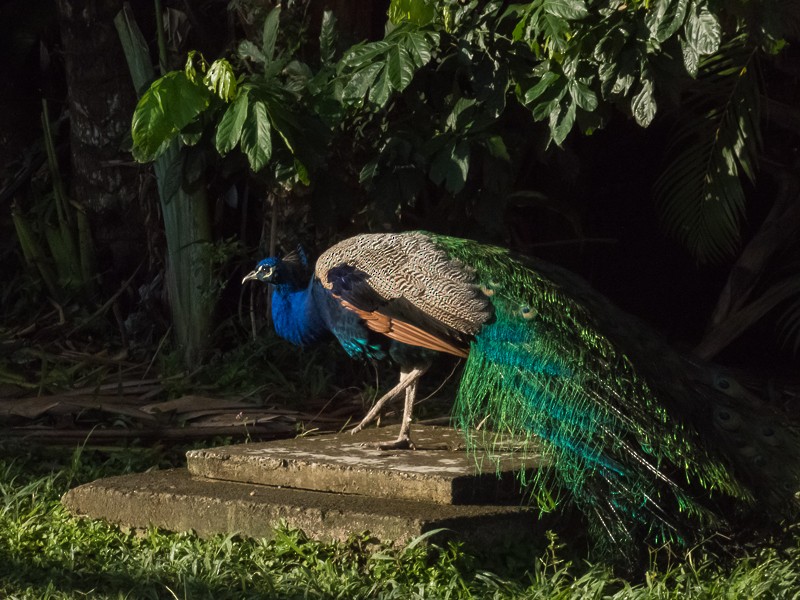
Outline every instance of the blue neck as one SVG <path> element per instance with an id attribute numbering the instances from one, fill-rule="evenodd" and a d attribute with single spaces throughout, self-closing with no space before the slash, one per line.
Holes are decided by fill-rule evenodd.
<path id="1" fill-rule="evenodd" d="M 320 315 L 311 291 L 314 284 L 313 278 L 308 287 L 301 290 L 290 284 L 282 284 L 274 285 L 272 296 L 272 317 L 275 330 L 278 335 L 296 345 L 303 346 L 311 344 L 323 338 L 328 330 Z"/>

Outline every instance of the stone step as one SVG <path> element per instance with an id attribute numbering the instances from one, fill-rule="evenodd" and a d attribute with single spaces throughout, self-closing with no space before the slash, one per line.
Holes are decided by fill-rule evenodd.
<path id="1" fill-rule="evenodd" d="M 524 541 L 537 533 L 535 511 L 519 506 L 445 505 L 431 502 L 378 498 L 274 487 L 194 477 L 184 468 L 108 478 L 82 485 L 67 492 L 61 501 L 72 514 L 103 519 L 124 527 L 138 529 L 154 526 L 173 531 L 193 531 L 202 536 L 237 533 L 247 537 L 270 538 L 279 522 L 301 530 L 314 539 L 343 541 L 353 534 L 368 531 L 379 539 L 401 545 L 428 531 L 448 528 L 437 536 L 453 536 L 469 544 L 485 548 L 505 545 L 509 540 Z"/>
<path id="2" fill-rule="evenodd" d="M 495 459 L 466 451 L 463 434 L 451 428 L 415 425 L 410 432 L 417 450 L 383 451 L 363 444 L 391 441 L 397 437 L 398 426 L 364 430 L 355 435 L 342 433 L 250 444 L 242 444 L 187 452 L 187 465 L 191 474 L 212 479 L 368 496 L 375 498 L 414 500 L 444 504 L 520 503 L 520 494 L 516 474 L 521 469 L 531 470 L 541 465 L 541 456 L 528 450 L 525 462 L 508 452 L 494 453 Z"/>

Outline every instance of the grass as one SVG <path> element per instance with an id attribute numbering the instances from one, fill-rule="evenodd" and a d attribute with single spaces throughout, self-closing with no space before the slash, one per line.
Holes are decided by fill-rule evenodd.
<path id="1" fill-rule="evenodd" d="M 190 533 L 172 534 L 152 529 L 143 534 L 124 532 L 103 522 L 71 518 L 61 506 L 58 498 L 70 487 L 96 477 L 139 470 L 153 465 L 168 466 L 178 460 L 179 454 L 149 449 L 124 449 L 52 451 L 0 442 L 0 597 L 40 599 L 109 598 L 145 599 L 150 598 L 340 598 L 345 599 L 408 598 L 606 598 L 623 599 L 646 598 L 800 598 L 800 541 L 793 539 L 786 549 L 764 548 L 724 565 L 712 556 L 699 554 L 662 569 L 651 568 L 640 581 L 631 582 L 614 575 L 609 567 L 563 560 L 564 549 L 553 534 L 540 553 L 512 546 L 502 555 L 485 556 L 469 553 L 456 544 L 440 547 L 413 542 L 403 549 L 392 549 L 374 542 L 364 535 L 354 536 L 346 543 L 330 544 L 309 540 L 299 531 L 278 529 L 274 540 L 247 540 L 225 535 L 203 541 Z"/>

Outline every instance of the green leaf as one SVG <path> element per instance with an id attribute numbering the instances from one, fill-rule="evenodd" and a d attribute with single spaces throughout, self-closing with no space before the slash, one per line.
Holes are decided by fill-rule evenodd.
<path id="1" fill-rule="evenodd" d="M 571 30 L 566 20 L 559 16 L 549 13 L 544 13 L 538 23 L 540 28 L 539 33 L 544 36 L 547 41 L 549 48 L 548 54 L 551 56 L 554 54 L 553 49 L 562 52 L 566 51 L 568 44 L 568 38 L 571 34 Z"/>
<path id="2" fill-rule="evenodd" d="M 718 50 L 721 40 L 721 27 L 717 17 L 710 12 L 705 6 L 697 8 L 693 7 L 689 12 L 688 18 L 685 27 L 686 39 L 689 44 L 696 50 L 699 55 L 710 55 L 714 53 Z"/>
<path id="3" fill-rule="evenodd" d="M 563 102 L 559 102 L 552 111 L 550 115 L 549 125 L 552 139 L 557 145 L 561 145 L 571 130 L 575 121 L 576 113 L 576 107 L 575 103 L 567 101 Z"/>
<path id="4" fill-rule="evenodd" d="M 386 53 L 390 49 L 393 44 L 385 40 L 363 44 L 352 47 L 344 56 L 340 62 L 340 67 L 362 67 L 370 63 L 376 57 Z"/>
<path id="5" fill-rule="evenodd" d="M 431 53 L 432 45 L 428 37 L 424 34 L 420 32 L 410 32 L 404 36 L 401 42 L 408 52 L 413 62 L 415 67 L 420 68 L 428 63 L 432 57 Z"/>
<path id="6" fill-rule="evenodd" d="M 632 100 L 631 105 L 631 111 L 637 123 L 643 127 L 647 127 L 652 121 L 656 113 L 657 107 L 654 95 L 654 85 L 652 79 L 646 77 L 642 82 L 641 89 Z"/>
<path id="7" fill-rule="evenodd" d="M 265 86 L 258 91 L 266 104 L 272 130 L 276 132 L 297 161 L 301 163 L 309 176 L 323 163 L 324 154 L 327 148 L 327 130 L 321 121 L 315 116 L 303 110 L 302 106 L 294 102 L 294 97 L 286 92 L 277 83 Z"/>
<path id="8" fill-rule="evenodd" d="M 686 17 L 689 0 L 657 0 L 654 7 L 652 2 L 645 18 L 645 22 L 651 34 L 651 38 L 661 43 L 672 37 L 676 33 L 683 23 Z"/>
<path id="9" fill-rule="evenodd" d="M 277 5 L 270 11 L 265 19 L 262 36 L 262 51 L 268 62 L 271 62 L 273 59 L 280 19 L 280 5 Z"/>
<path id="10" fill-rule="evenodd" d="M 461 118 L 466 112 L 468 116 L 475 111 L 469 110 L 476 105 L 477 100 L 473 98 L 465 98 L 461 97 L 456 101 L 451 111 L 446 118 L 446 129 L 450 131 L 465 131 L 469 129 L 471 123 L 467 123 L 465 118 Z"/>
<path id="11" fill-rule="evenodd" d="M 542 5 L 545 12 L 565 19 L 576 20 L 582 19 L 589 15 L 589 13 L 583 0 L 544 0 Z"/>
<path id="12" fill-rule="evenodd" d="M 493 157 L 498 158 L 507 162 L 511 162 L 511 158 L 509 154 L 505 143 L 503 139 L 500 135 L 496 135 L 486 138 L 483 143 Z"/>
<path id="13" fill-rule="evenodd" d="M 692 45 L 682 38 L 681 37 L 680 42 L 683 58 L 683 62 L 688 74 L 693 78 L 697 76 L 699 61 L 699 56 L 697 50 Z"/>
<path id="14" fill-rule="evenodd" d="M 435 184 L 444 186 L 451 194 L 456 194 L 462 190 L 466 182 L 469 170 L 469 157 L 470 151 L 468 142 L 464 141 L 456 143 L 456 140 L 451 140 L 435 155 L 432 161 L 429 174 L 431 179 Z"/>
<path id="15" fill-rule="evenodd" d="M 117 14 L 114 18 L 114 23 L 117 30 L 136 93 L 139 98 L 156 76 L 150 57 L 148 45 L 132 14 L 132 9 L 128 3 Z"/>
<path id="16" fill-rule="evenodd" d="M 337 21 L 333 12 L 326 9 L 323 13 L 319 39 L 320 47 L 320 59 L 323 65 L 331 64 L 335 61 L 336 45 L 336 25 Z"/>
<path id="17" fill-rule="evenodd" d="M 267 63 L 267 58 L 259 48 L 252 42 L 248 40 L 242 40 L 239 44 L 237 52 L 240 58 L 254 62 L 263 65 Z"/>
<path id="18" fill-rule="evenodd" d="M 373 106 L 380 107 L 386 104 L 392 92 L 398 92 L 404 90 L 412 80 L 416 69 L 422 66 L 431 59 L 431 48 L 438 38 L 435 34 L 409 31 L 409 27 L 401 25 L 395 29 L 382 41 L 356 46 L 347 53 L 339 63 L 337 70 L 341 79 L 347 78 L 347 70 L 353 69 L 342 93 L 342 103 L 347 104 L 361 104 L 365 94 Z"/>
<path id="19" fill-rule="evenodd" d="M 518 21 L 512 32 L 512 39 L 516 42 L 518 42 L 529 38 L 531 34 L 531 28 L 529 16 L 529 11 L 526 11 Z"/>
<path id="20" fill-rule="evenodd" d="M 526 104 L 532 103 L 535 100 L 551 87 L 550 86 L 562 77 L 558 74 L 548 70 L 536 84 L 525 92 L 524 96 L 524 100 Z"/>
<path id="21" fill-rule="evenodd" d="M 378 162 L 379 156 L 375 156 L 372 160 L 368 161 L 361 170 L 359 174 L 359 184 L 369 189 L 371 182 L 375 177 L 378 171 Z"/>
<path id="22" fill-rule="evenodd" d="M 394 91 L 401 91 L 406 88 L 413 78 L 414 72 L 414 66 L 407 50 L 402 46 L 398 44 L 389 51 L 387 59 L 387 71 L 390 83 Z"/>
<path id="23" fill-rule="evenodd" d="M 601 89 L 604 96 L 609 97 L 617 96 L 622 97 L 627 96 L 630 89 L 637 80 L 637 77 L 640 72 L 641 57 L 637 50 L 633 49 L 626 49 L 619 53 L 614 62 L 610 63 L 608 70 L 601 68 L 600 72 L 600 76 L 602 83 Z"/>
<path id="24" fill-rule="evenodd" d="M 387 102 L 391 92 L 390 79 L 388 75 L 388 69 L 383 69 L 377 79 L 375 83 L 370 90 L 369 95 L 369 101 L 378 108 L 383 107 L 386 102 Z"/>
<path id="25" fill-rule="evenodd" d="M 293 160 L 293 165 L 299 181 L 305 185 L 310 185 L 311 182 L 308 170 L 304 164 L 295 157 Z"/>
<path id="26" fill-rule="evenodd" d="M 542 102 L 534 106 L 532 110 L 532 115 L 535 121 L 541 121 L 549 117 L 552 113 L 560 104 L 561 97 L 555 97 L 546 102 Z M 566 90 L 565 86 L 562 91 Z"/>
<path id="27" fill-rule="evenodd" d="M 388 12 L 389 19 L 392 23 L 397 24 L 404 22 L 408 22 L 418 26 L 424 26 L 432 22 L 435 16 L 435 7 L 434 3 L 428 0 L 391 0 Z"/>
<path id="28" fill-rule="evenodd" d="M 596 94 L 586 85 L 575 80 L 569 81 L 569 91 L 571 96 L 579 107 L 586 111 L 591 112 L 597 109 L 598 101 Z"/>
<path id="29" fill-rule="evenodd" d="M 187 125 L 209 106 L 210 94 L 206 87 L 192 83 L 188 79 L 183 71 L 172 71 L 153 83 L 140 99 L 134 112 L 132 120 L 133 155 L 140 163 L 153 160 L 164 152 L 170 141 Z"/>
<path id="30" fill-rule="evenodd" d="M 224 156 L 234 148 L 239 142 L 241 135 L 243 126 L 248 113 L 249 96 L 246 90 L 243 90 L 234 102 L 230 104 L 220 120 L 216 130 L 215 145 L 220 155 Z"/>
<path id="31" fill-rule="evenodd" d="M 272 152 L 271 129 L 266 107 L 263 101 L 255 100 L 249 104 L 246 120 L 243 125 L 241 140 L 242 149 L 248 159 L 251 169 L 255 172 L 260 171 L 269 161 Z"/>
<path id="32" fill-rule="evenodd" d="M 224 59 L 219 59 L 213 62 L 203 80 L 204 85 L 226 103 L 229 102 L 236 97 L 237 87 L 236 76 L 230 63 Z"/>
<path id="33" fill-rule="evenodd" d="M 374 63 L 361 70 L 357 71 L 352 75 L 342 91 L 342 98 L 343 102 L 351 104 L 361 103 L 366 95 L 367 91 L 372 85 L 379 73 L 385 66 L 381 63 Z"/>

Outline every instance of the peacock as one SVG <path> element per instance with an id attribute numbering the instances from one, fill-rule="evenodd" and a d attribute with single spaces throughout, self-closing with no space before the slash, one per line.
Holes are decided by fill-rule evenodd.
<path id="1" fill-rule="evenodd" d="M 658 544 L 669 540 L 689 544 L 703 536 L 731 529 L 731 523 L 758 514 L 774 522 L 796 516 L 800 486 L 800 433 L 724 370 L 674 351 L 646 326 L 614 306 L 575 274 L 540 260 L 518 256 L 503 248 L 422 231 L 358 235 L 336 244 L 320 255 L 312 271 L 302 252 L 262 260 L 242 281 L 257 280 L 272 285 L 272 318 L 277 334 L 295 344 L 306 346 L 333 335 L 351 357 L 378 360 L 389 357 L 400 365 L 400 382 L 381 398 L 354 430 L 369 424 L 388 400 L 404 395 L 404 408 L 399 437 L 383 448 L 414 448 L 409 433 L 417 385 L 436 353 L 447 353 L 465 360 L 453 411 L 453 422 L 466 432 L 489 431 L 541 446 L 549 466 L 534 473 L 525 484 L 533 500 L 544 510 L 569 502 L 585 514 L 588 532 L 597 546 L 625 556 L 644 542 Z"/>

